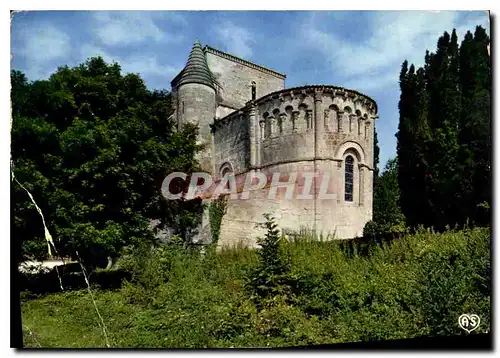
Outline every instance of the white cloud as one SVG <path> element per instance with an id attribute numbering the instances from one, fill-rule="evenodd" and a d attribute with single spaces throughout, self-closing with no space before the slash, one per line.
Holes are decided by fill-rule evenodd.
<path id="1" fill-rule="evenodd" d="M 423 64 L 426 49 L 434 51 L 439 37 L 446 31 L 450 32 L 456 27 L 459 43 L 468 29 L 474 30 L 475 25 L 481 24 L 485 25 L 486 16 L 474 18 L 465 23 L 459 23 L 459 13 L 448 11 L 439 12 L 406 11 L 402 12 L 375 12 L 367 25 L 371 34 L 367 40 L 358 43 L 349 41 L 334 33 L 328 33 L 319 29 L 315 26 L 317 19 L 313 14 L 302 26 L 300 32 L 306 45 L 320 52 L 336 73 L 340 73 L 352 83 L 356 85 L 362 83 L 366 89 L 381 89 L 390 84 L 397 84 L 398 73 L 394 73 L 394 68 L 399 69 L 405 59 L 418 66 Z"/>
<path id="2" fill-rule="evenodd" d="M 174 66 L 159 64 L 157 56 L 151 56 L 135 55 L 125 59 L 122 63 L 122 67 L 125 72 L 134 73 L 140 73 L 141 75 L 154 76 L 171 79 L 182 69 L 182 67 L 178 68 Z"/>
<path id="3" fill-rule="evenodd" d="M 41 24 L 37 26 L 27 28 L 21 28 L 18 33 L 20 42 L 13 52 L 13 56 L 19 55 L 24 58 L 26 65 L 25 72 L 28 78 L 33 80 L 48 77 L 53 69 L 53 61 L 65 58 L 69 55 L 71 48 L 70 37 L 65 33 L 50 24 Z"/>
<path id="4" fill-rule="evenodd" d="M 91 57 L 100 56 L 102 56 L 107 63 L 118 62 L 120 57 L 111 55 L 109 52 L 97 46 L 89 44 L 85 44 L 81 46 L 80 50 L 80 54 L 81 62 Z"/>
<path id="5" fill-rule="evenodd" d="M 118 62 L 122 68 L 122 72 L 127 73 L 137 73 L 149 84 L 153 84 L 168 87 L 171 79 L 181 70 L 183 66 L 174 66 L 166 64 L 161 64 L 156 54 L 135 54 L 124 56 L 113 54 L 97 46 L 89 44 L 87 44 L 81 47 L 80 54 L 81 59 L 83 60 L 93 56 L 102 56 L 105 61 L 109 63 L 114 62 Z"/>
<path id="6" fill-rule="evenodd" d="M 396 69 L 396 71 L 389 71 L 380 74 L 376 74 L 357 76 L 344 82 L 344 83 L 339 84 L 343 87 L 351 89 L 365 93 L 370 93 L 376 90 L 385 88 L 390 87 L 394 88 L 394 86 L 399 86 L 399 69 Z"/>
<path id="7" fill-rule="evenodd" d="M 215 30 L 222 43 L 226 44 L 227 51 L 237 56 L 245 58 L 249 58 L 253 54 L 252 45 L 256 43 L 251 33 L 245 28 L 236 25 L 230 21 L 226 21 L 223 23 L 218 25 Z"/>
<path id="8" fill-rule="evenodd" d="M 117 45 L 126 45 L 141 42 L 149 39 L 154 41 L 171 40 L 177 39 L 180 37 L 165 32 L 157 25 L 156 20 L 168 19 L 172 23 L 177 23 L 184 24 L 185 20 L 181 14 L 177 13 L 167 13 L 134 11 L 116 11 L 112 12 L 106 11 L 97 11 L 93 16 L 95 23 L 94 33 L 103 44 L 112 46 Z"/>

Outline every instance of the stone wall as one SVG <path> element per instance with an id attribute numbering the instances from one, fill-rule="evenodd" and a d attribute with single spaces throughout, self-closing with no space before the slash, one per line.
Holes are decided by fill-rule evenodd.
<path id="1" fill-rule="evenodd" d="M 243 111 L 239 111 L 225 118 L 223 124 L 218 124 L 213 132 L 214 140 L 214 153 L 213 158 L 216 177 L 219 173 L 222 165 L 229 163 L 235 173 L 239 173 L 246 172 L 249 166 L 250 152 L 249 122 L 247 117 Z"/>
<path id="2" fill-rule="evenodd" d="M 222 87 L 221 96 L 231 107 L 240 108 L 244 106 L 251 98 L 251 85 L 252 81 L 256 81 L 256 92 L 257 98 L 264 96 L 272 92 L 283 89 L 285 85 L 285 76 L 274 72 L 227 54 L 214 49 L 209 48 L 205 50 L 207 62 L 210 69 Z"/>
<path id="3" fill-rule="evenodd" d="M 365 223 L 372 219 L 373 155 L 373 133 L 376 105 L 371 99 L 356 92 L 330 86 L 310 86 L 303 88 L 285 90 L 260 98 L 255 102 L 256 120 L 252 122 L 248 115 L 248 106 L 238 113 L 222 119 L 214 137 L 218 155 L 216 160 L 221 164 L 226 160 L 236 162 L 234 172 L 240 173 L 246 168 L 250 168 L 248 160 L 240 160 L 236 154 L 226 154 L 241 150 L 233 147 L 232 141 L 245 151 L 246 158 L 250 145 L 243 145 L 241 139 L 235 140 L 233 133 L 238 133 L 244 128 L 247 140 L 251 143 L 255 139 L 256 147 L 256 165 L 252 168 L 268 174 L 270 185 L 273 172 L 281 172 L 284 181 L 291 172 L 298 172 L 293 200 L 285 200 L 283 196 L 269 199 L 269 189 L 260 189 L 252 192 L 248 200 L 229 200 L 227 213 L 223 221 L 219 243 L 223 245 L 231 245 L 242 241 L 249 245 L 255 245 L 256 239 L 263 232 L 254 226 L 264 221 L 263 213 L 273 213 L 280 228 L 291 231 L 298 231 L 302 228 L 314 229 L 317 233 L 334 234 L 338 238 L 349 238 L 361 236 Z M 303 192 L 304 178 L 300 179 L 301 173 L 312 173 L 329 179 L 326 192 L 334 196 L 328 199 L 318 198 L 321 185 L 320 179 L 309 191 L 315 199 L 301 200 L 295 196 Z M 353 183 L 353 202 L 344 201 L 345 158 L 349 155 L 354 158 Z M 283 193 L 286 189 L 280 188 L 277 193 Z M 251 133 L 255 133 L 256 138 L 252 139 Z M 257 127 L 252 130 L 252 123 Z"/>
<path id="4" fill-rule="evenodd" d="M 215 114 L 216 105 L 215 100 L 215 91 L 206 85 L 194 83 L 189 83 L 181 86 L 176 91 L 177 104 L 176 113 L 178 122 L 180 127 L 187 122 L 195 124 L 199 126 L 199 141 L 205 145 L 205 149 L 199 156 L 199 161 L 203 169 L 209 172 L 213 172 L 212 152 L 213 148 L 212 137 L 210 129 L 210 125 L 213 121 Z"/>

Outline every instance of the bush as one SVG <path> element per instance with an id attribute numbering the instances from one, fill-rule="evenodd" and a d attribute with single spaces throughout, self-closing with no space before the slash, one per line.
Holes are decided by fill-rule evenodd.
<path id="1" fill-rule="evenodd" d="M 227 199 L 225 196 L 221 196 L 213 201 L 209 204 L 209 219 L 212 236 L 212 244 L 217 245 L 219 237 L 222 220 L 223 216 L 226 214 L 227 206 Z"/>
<path id="2" fill-rule="evenodd" d="M 266 221 L 264 225 L 267 230 L 266 234 L 263 238 L 259 238 L 257 241 L 260 246 L 259 253 L 259 265 L 252 271 L 247 279 L 247 287 L 249 287 L 252 293 L 252 297 L 259 308 L 271 304 L 275 304 L 278 302 L 289 302 L 292 298 L 291 285 L 294 277 L 290 273 L 290 262 L 288 244 L 287 240 L 281 235 L 273 217 L 268 214 L 264 214 Z"/>
<path id="3" fill-rule="evenodd" d="M 267 234 L 261 241 L 260 251 L 242 247 L 209 252 L 202 258 L 197 251 L 173 244 L 164 247 L 133 252 L 128 259 L 117 262 L 118 268 L 133 267 L 133 278 L 123 284 L 121 291 L 96 290 L 94 295 L 114 347 L 192 347 L 279 347 L 375 340 L 399 339 L 433 335 L 459 335 L 467 333 L 458 327 L 457 318 L 464 313 L 480 315 L 481 325 L 470 334 L 490 332 L 491 291 L 490 228 L 478 228 L 435 233 L 425 228 L 390 242 L 358 245 L 355 241 L 319 241 L 299 239 L 289 243 L 281 238 L 271 217 L 267 219 Z M 24 296 L 22 305 L 23 321 L 31 330 L 42 347 L 101 347 L 104 343 L 94 307 L 85 290 L 34 297 Z M 27 346 L 38 346 L 27 336 Z"/>

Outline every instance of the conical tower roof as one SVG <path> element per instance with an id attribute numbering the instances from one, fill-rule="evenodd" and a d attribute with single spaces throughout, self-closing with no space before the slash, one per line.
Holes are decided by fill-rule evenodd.
<path id="1" fill-rule="evenodd" d="M 181 72 L 180 76 L 177 82 L 177 86 L 189 83 L 196 83 L 203 84 L 215 89 L 214 81 L 214 77 L 208 66 L 205 55 L 200 43 L 197 39 L 191 51 L 187 62 L 185 68 Z"/>

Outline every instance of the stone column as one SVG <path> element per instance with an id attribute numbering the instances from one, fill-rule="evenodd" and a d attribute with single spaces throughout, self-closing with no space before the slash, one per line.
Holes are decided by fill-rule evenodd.
<path id="1" fill-rule="evenodd" d="M 292 132 L 295 132 L 297 127 L 297 122 L 299 115 L 299 111 L 295 111 L 297 110 L 293 111 L 292 112 L 292 119 L 291 117 L 292 123 Z"/>
<path id="2" fill-rule="evenodd" d="M 315 120 L 313 117 L 313 110 L 309 109 L 307 109 L 305 114 L 306 118 L 307 128 L 305 129 L 310 129 L 314 128 L 315 124 Z"/>
<path id="3" fill-rule="evenodd" d="M 364 178 L 365 166 L 363 165 L 359 165 L 359 205 L 362 206 L 363 206 L 364 202 Z"/>
<path id="4" fill-rule="evenodd" d="M 262 142 L 265 138 L 265 124 L 266 126 L 265 120 L 260 120 L 259 124 L 260 126 L 260 142 Z"/>
<path id="5" fill-rule="evenodd" d="M 322 101 L 322 91 L 320 90 L 316 90 L 314 94 L 314 125 L 317 136 L 321 135 L 325 132 L 324 118 L 322 119 L 323 110 Z"/>
<path id="6" fill-rule="evenodd" d="M 248 111 L 250 126 L 250 165 L 253 169 L 257 164 L 257 155 L 258 151 L 257 147 L 258 147 L 260 143 L 259 139 L 258 126 L 256 114 L 256 109 L 255 105 L 252 101 L 251 103 L 249 103 Z"/>
<path id="7" fill-rule="evenodd" d="M 338 128 L 337 126 L 339 134 L 340 133 L 343 132 L 343 125 L 344 111 L 338 111 L 337 114 Z"/>
<path id="8" fill-rule="evenodd" d="M 324 125 L 325 131 L 330 131 L 329 118 L 330 110 L 328 109 L 324 109 Z"/>
<path id="9" fill-rule="evenodd" d="M 265 120 L 260 120 L 259 123 L 259 132 L 258 139 L 257 152 L 256 164 L 260 169 L 262 159 L 261 158 L 261 153 L 262 143 L 265 137 Z"/>
<path id="10" fill-rule="evenodd" d="M 267 118 L 268 122 L 268 123 L 270 127 L 269 131 L 270 137 L 275 137 L 276 135 L 276 121 L 275 117 L 271 115 Z"/>

